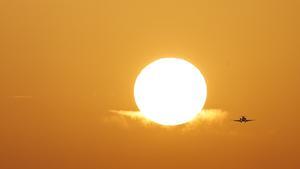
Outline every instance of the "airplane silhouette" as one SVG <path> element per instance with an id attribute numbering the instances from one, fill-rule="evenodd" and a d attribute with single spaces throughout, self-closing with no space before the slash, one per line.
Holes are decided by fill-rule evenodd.
<path id="1" fill-rule="evenodd" d="M 245 123 L 251 121 L 255 121 L 252 119 L 248 119 L 244 116 L 241 116 L 239 120 L 232 120 L 234 121 L 242 123 L 244 122 Z"/>

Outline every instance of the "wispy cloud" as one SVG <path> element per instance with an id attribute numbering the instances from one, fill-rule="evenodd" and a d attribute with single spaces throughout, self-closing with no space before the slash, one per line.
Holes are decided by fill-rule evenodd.
<path id="1" fill-rule="evenodd" d="M 183 130 L 192 130 L 197 128 L 200 126 L 204 126 L 219 125 L 223 125 L 223 123 L 226 119 L 228 115 L 228 112 L 220 109 L 203 109 L 192 121 L 188 123 L 184 126 Z"/>
<path id="2" fill-rule="evenodd" d="M 33 98 L 33 96 L 27 95 L 17 95 L 13 96 L 9 96 L 10 98 L 17 99 L 29 99 Z"/>
<path id="3" fill-rule="evenodd" d="M 211 125 L 216 124 L 221 125 L 225 119 L 226 119 L 228 114 L 226 111 L 219 109 L 204 109 L 191 121 L 181 126 L 182 130 L 192 130 L 202 125 Z M 110 110 L 111 114 L 112 113 L 109 120 L 117 121 L 127 126 L 130 125 L 127 123 L 131 120 L 139 122 L 144 125 L 146 126 L 153 125 L 159 126 L 155 123 L 146 118 L 143 114 L 138 111 L 122 110 Z M 164 127 L 166 126 L 161 126 Z"/>
<path id="4" fill-rule="evenodd" d="M 145 125 L 148 125 L 152 123 L 154 124 L 151 120 L 147 119 L 143 114 L 138 111 L 121 110 L 110 110 L 110 112 L 114 114 L 111 114 L 116 118 L 122 118 L 124 124 L 124 120 L 132 120 L 140 122 Z"/>

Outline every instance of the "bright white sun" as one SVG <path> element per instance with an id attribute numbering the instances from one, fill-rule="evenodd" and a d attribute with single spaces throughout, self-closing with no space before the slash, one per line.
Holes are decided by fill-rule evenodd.
<path id="1" fill-rule="evenodd" d="M 191 120 L 199 113 L 200 113 L 205 103 L 207 91 L 205 80 L 200 71 L 192 64 L 182 59 L 174 58 L 163 58 L 153 62 L 144 68 L 137 77 L 134 88 L 134 94 L 136 103 L 141 113 L 147 118 L 157 123 L 164 125 L 177 125 L 185 123 Z"/>

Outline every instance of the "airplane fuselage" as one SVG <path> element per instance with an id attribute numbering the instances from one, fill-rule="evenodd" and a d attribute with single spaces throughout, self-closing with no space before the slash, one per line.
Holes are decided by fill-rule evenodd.
<path id="1" fill-rule="evenodd" d="M 249 121 L 253 121 L 254 120 L 249 120 L 244 116 L 242 116 L 242 118 L 241 116 L 239 120 L 233 120 L 241 123 L 245 122 L 243 123 L 245 123 Z"/>

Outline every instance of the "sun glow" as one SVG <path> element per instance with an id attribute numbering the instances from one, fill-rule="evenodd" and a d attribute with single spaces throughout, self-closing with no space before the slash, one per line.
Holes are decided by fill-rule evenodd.
<path id="1" fill-rule="evenodd" d="M 153 62 L 144 68 L 137 77 L 134 88 L 134 94 L 136 103 L 142 114 L 147 118 L 157 123 L 164 125 L 177 125 L 185 123 L 191 120 L 200 113 L 205 103 L 207 92 L 205 80 L 200 71 L 192 64 L 182 59 L 174 58 L 163 58 Z"/>

